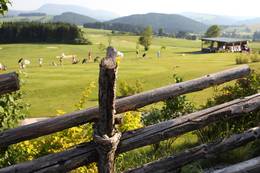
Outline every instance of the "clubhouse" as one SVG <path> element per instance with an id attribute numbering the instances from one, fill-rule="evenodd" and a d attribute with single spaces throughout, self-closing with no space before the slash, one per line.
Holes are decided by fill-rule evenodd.
<path id="1" fill-rule="evenodd" d="M 249 40 L 243 39 L 228 38 L 222 37 L 219 37 L 215 38 L 203 38 L 201 39 L 202 43 L 201 48 L 202 52 L 208 53 L 225 52 L 250 52 L 249 44 Z"/>

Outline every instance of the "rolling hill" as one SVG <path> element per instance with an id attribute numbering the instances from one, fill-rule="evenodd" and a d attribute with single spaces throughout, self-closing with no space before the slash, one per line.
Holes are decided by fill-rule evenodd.
<path id="1" fill-rule="evenodd" d="M 238 17 L 224 16 L 211 14 L 197 13 L 189 12 L 181 13 L 181 14 L 187 17 L 202 23 L 209 25 L 215 25 L 213 24 L 222 25 L 232 25 L 238 22 L 239 20 L 239 18 Z"/>
<path id="2" fill-rule="evenodd" d="M 81 6 L 73 5 L 52 4 L 51 4 L 45 4 L 35 11 L 38 12 L 45 13 L 51 15 L 59 15 L 66 12 L 71 12 L 76 13 L 94 18 L 98 20 L 104 21 L 105 20 L 110 20 L 118 17 L 120 15 L 115 14 L 115 13 L 103 10 L 94 10 L 86 8 Z"/>
<path id="3" fill-rule="evenodd" d="M 69 12 L 65 12 L 67 13 L 63 13 L 60 15 L 54 16 L 52 21 L 55 22 L 61 22 L 73 24 L 80 25 L 82 25 L 86 23 L 92 23 L 97 22 L 97 20 L 93 18 L 86 16 L 75 13 Z"/>
<path id="4" fill-rule="evenodd" d="M 260 17 L 256 17 L 258 18 L 254 18 L 241 21 L 237 22 L 237 24 L 242 25 L 253 25 L 260 24 Z"/>
<path id="5" fill-rule="evenodd" d="M 207 29 L 207 25 L 201 23 L 188 18 L 180 15 L 174 14 L 167 14 L 153 13 L 149 13 L 147 14 L 141 14 L 122 17 L 109 21 L 111 23 L 118 23 L 127 24 L 144 27 L 150 25 L 153 27 L 154 31 L 158 31 L 160 29 L 158 28 L 163 28 L 165 32 L 170 33 L 176 33 L 180 31 L 195 32 L 203 32 Z"/>

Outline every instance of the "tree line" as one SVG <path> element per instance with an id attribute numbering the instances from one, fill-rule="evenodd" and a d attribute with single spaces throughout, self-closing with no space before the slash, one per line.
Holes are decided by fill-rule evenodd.
<path id="1" fill-rule="evenodd" d="M 30 17 L 34 16 L 38 17 L 43 16 L 47 16 L 47 14 L 45 13 L 21 13 L 17 16 L 26 17 Z"/>
<path id="2" fill-rule="evenodd" d="M 144 29 L 144 27 L 127 24 L 119 23 L 97 22 L 94 22 L 96 23 L 88 23 L 84 24 L 85 29 L 86 28 L 103 29 L 108 30 L 112 30 L 124 32 L 129 32 L 133 33 L 138 34 L 142 33 Z"/>
<path id="3" fill-rule="evenodd" d="M 58 43 L 79 44 L 83 43 L 85 44 L 90 43 L 84 38 L 82 30 L 75 25 L 74 25 L 63 23 L 48 23 L 28 22 L 9 22 L 1 24 L 0 27 L 0 43 Z"/>

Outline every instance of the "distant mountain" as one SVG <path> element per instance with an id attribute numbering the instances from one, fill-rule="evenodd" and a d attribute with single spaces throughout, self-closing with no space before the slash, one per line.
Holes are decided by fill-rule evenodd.
<path id="1" fill-rule="evenodd" d="M 39 12 L 44 13 L 51 15 L 59 15 L 66 12 L 72 12 L 87 16 L 97 19 L 102 21 L 109 20 L 119 17 L 120 16 L 112 12 L 101 10 L 94 10 L 86 8 L 81 6 L 73 5 L 52 4 L 51 4 L 45 4 L 35 11 Z"/>
<path id="2" fill-rule="evenodd" d="M 235 24 L 242 25 L 253 25 L 260 24 L 260 17 L 256 17 L 258 18 L 254 18 L 240 21 Z"/>
<path id="3" fill-rule="evenodd" d="M 11 10 L 10 10 L 7 12 L 8 13 L 4 15 L 7 16 L 17 16 L 22 13 L 27 13 L 25 11 Z"/>
<path id="4" fill-rule="evenodd" d="M 176 33 L 180 31 L 195 32 L 203 32 L 207 29 L 207 25 L 201 23 L 188 18 L 180 15 L 174 14 L 167 14 L 153 13 L 149 13 L 147 14 L 141 14 L 128 16 L 119 18 L 109 21 L 111 23 L 119 23 L 128 24 L 132 25 L 145 27 L 149 25 L 151 25 L 156 33 L 160 29 L 158 28 L 163 28 L 164 32 L 171 33 Z"/>
<path id="5" fill-rule="evenodd" d="M 93 18 L 86 16 L 75 13 L 69 12 L 65 12 L 67 13 L 63 13 L 60 15 L 54 16 L 53 21 L 54 22 L 61 22 L 73 24 L 80 25 L 82 25 L 86 23 L 93 23 L 97 22 L 97 20 Z"/>
<path id="6" fill-rule="evenodd" d="M 202 23 L 209 25 L 215 25 L 213 24 L 220 25 L 232 25 L 236 24 L 240 19 L 241 21 L 241 17 L 224 16 L 218 15 L 209 14 L 197 13 L 190 12 L 181 13 L 181 14 L 187 17 Z M 246 18 L 242 18 L 242 20 L 244 19 Z"/>
<path id="7" fill-rule="evenodd" d="M 27 17 L 40 16 L 47 16 L 47 14 L 43 13 L 30 13 L 26 12 L 28 13 L 21 13 L 17 16 L 23 17 Z"/>

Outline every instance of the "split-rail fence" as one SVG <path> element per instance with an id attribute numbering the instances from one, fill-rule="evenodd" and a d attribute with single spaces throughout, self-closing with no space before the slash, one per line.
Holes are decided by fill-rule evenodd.
<path id="1" fill-rule="evenodd" d="M 163 122 L 139 129 L 126 132 L 122 134 L 117 130 L 115 124 L 122 123 L 120 114 L 129 111 L 133 111 L 148 105 L 155 103 L 174 97 L 198 91 L 247 76 L 250 72 L 250 68 L 246 65 L 216 73 L 192 80 L 171 85 L 134 95 L 116 100 L 115 90 L 118 67 L 116 61 L 116 50 L 109 46 L 106 57 L 100 62 L 99 89 L 99 107 L 94 107 L 81 111 L 71 113 L 39 122 L 4 131 L 0 133 L 0 149 L 4 151 L 9 146 L 24 141 L 47 135 L 90 122 L 95 122 L 94 128 L 93 141 L 81 144 L 62 152 L 41 157 L 34 160 L 0 169 L 0 173 L 32 173 L 67 172 L 77 168 L 94 162 L 98 163 L 98 171 L 101 173 L 110 173 L 114 172 L 114 161 L 118 154 L 149 145 L 205 127 L 213 123 L 247 115 L 248 113 L 260 111 L 260 94 L 254 95 L 229 102 Z M 253 127 L 243 133 L 234 135 L 229 138 L 221 139 L 214 143 L 204 144 L 184 151 L 172 156 L 147 164 L 135 169 L 126 171 L 128 173 L 147 173 L 154 172 L 159 173 L 172 172 L 181 167 L 199 159 L 203 159 L 215 154 L 234 149 L 256 140 L 260 139 L 260 127 Z M 15 72 L 10 74 L 0 75 L 0 94 L 8 93 L 19 89 L 19 81 Z M 260 157 L 217 171 L 214 173 L 235 172 L 244 172 L 249 170 L 260 171 Z"/>

